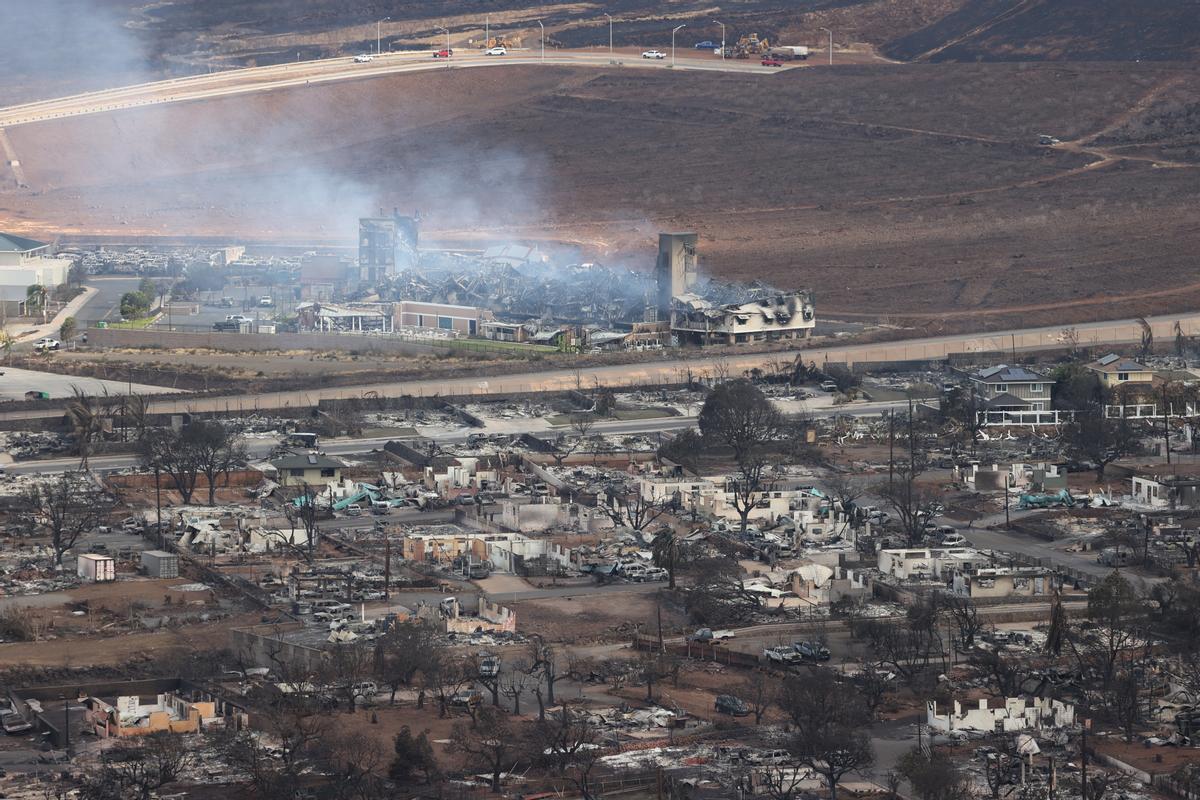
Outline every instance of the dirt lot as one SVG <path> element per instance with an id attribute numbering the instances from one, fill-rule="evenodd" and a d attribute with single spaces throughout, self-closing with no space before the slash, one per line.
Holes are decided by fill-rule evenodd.
<path id="1" fill-rule="evenodd" d="M 549 640 L 576 643 L 629 640 L 635 625 L 640 624 L 644 630 L 657 630 L 657 620 L 655 595 L 630 592 L 611 592 L 592 595 L 516 602 L 512 604 L 517 613 L 518 629 L 523 632 L 538 632 Z M 664 603 L 662 614 L 664 632 L 682 631 L 686 628 L 684 615 Z"/>
<path id="2" fill-rule="evenodd" d="M 1160 106 L 1198 77 L 1185 66 L 942 64 L 798 70 L 765 78 L 732 75 L 600 73 L 562 68 L 459 71 L 382 79 L 28 126 L 9 131 L 33 189 L 0 188 L 0 226 L 17 233 L 221 234 L 242 240 L 342 241 L 352 237 L 357 216 L 384 207 L 421 208 L 424 239 L 458 243 L 546 238 L 579 243 L 586 258 L 649 268 L 657 231 L 684 228 L 701 232 L 702 266 L 721 276 L 816 288 L 822 314 L 889 316 L 916 325 L 945 311 L 1004 310 L 990 325 L 1018 319 L 1033 324 L 1111 316 L 1115 302 L 1126 315 L 1193 307 L 1200 294 L 1189 256 L 1200 246 L 1196 169 L 1186 160 L 1163 166 L 1089 137 L 1111 129 L 1144 150 L 1178 129 L 1156 121 L 1175 112 Z M 1039 148 L 1037 134 L 1050 133 L 1076 145 Z"/>
<path id="3" fill-rule="evenodd" d="M 78 640 L 62 639 L 51 641 L 0 644 L 0 669 L 15 667 L 51 667 L 65 669 L 100 666 L 119 666 L 134 661 L 151 661 L 168 657 L 222 650 L 228 647 L 228 629 L 234 626 L 254 624 L 259 621 L 259 615 L 245 614 L 216 623 L 191 625 L 157 632 L 127 634 L 104 639 L 90 639 L 85 644 Z"/>

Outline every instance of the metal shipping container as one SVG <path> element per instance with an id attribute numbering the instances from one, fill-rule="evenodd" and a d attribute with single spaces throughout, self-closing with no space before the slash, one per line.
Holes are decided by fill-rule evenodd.
<path id="1" fill-rule="evenodd" d="M 175 578 L 179 576 L 178 555 L 160 550 L 152 550 L 141 553 L 141 566 L 147 576 L 158 578 Z"/>
<path id="2" fill-rule="evenodd" d="M 115 562 L 112 557 L 94 554 L 80 554 L 77 560 L 77 573 L 79 577 L 95 582 L 115 581 Z"/>

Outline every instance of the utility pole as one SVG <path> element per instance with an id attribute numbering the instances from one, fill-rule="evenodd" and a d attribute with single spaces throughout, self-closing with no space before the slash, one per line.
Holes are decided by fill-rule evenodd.
<path id="1" fill-rule="evenodd" d="M 721 46 L 721 56 L 723 62 L 725 59 L 726 37 L 726 28 L 725 24 L 715 20 L 712 20 L 721 27 L 722 31 Z"/>
<path id="2" fill-rule="evenodd" d="M 490 46 L 490 13 L 485 16 L 485 37 L 484 50 L 488 49 Z"/>
<path id="3" fill-rule="evenodd" d="M 1004 490 L 1005 524 L 1006 530 L 1011 528 L 1010 513 L 1010 491 L 1009 493 L 1011 473 L 1005 473 Z"/>
<path id="4" fill-rule="evenodd" d="M 1088 800 L 1088 759 L 1086 743 L 1086 735 L 1090 720 L 1084 718 L 1081 730 L 1081 790 L 1082 800 Z"/>
<path id="5" fill-rule="evenodd" d="M 156 459 L 154 464 L 155 474 L 156 506 L 157 525 L 156 529 L 160 548 L 164 540 L 162 528 L 161 509 L 160 469 L 160 465 Z"/>
<path id="6" fill-rule="evenodd" d="M 390 556 L 390 535 L 385 523 L 384 530 L 385 558 L 384 572 L 385 588 L 384 590 L 385 600 L 389 600 L 390 606 L 390 569 L 391 565 Z"/>
<path id="7" fill-rule="evenodd" d="M 889 490 L 892 489 L 894 478 L 894 450 L 895 438 L 894 409 L 889 409 L 888 415 L 889 419 L 889 460 L 888 464 L 889 484 Z"/>
<path id="8" fill-rule="evenodd" d="M 541 48 L 540 59 L 544 64 L 545 56 L 545 37 L 544 26 L 543 22 L 539 19 L 537 21 L 539 25 L 541 38 Z"/>
<path id="9" fill-rule="evenodd" d="M 1162 388 L 1163 406 L 1164 440 L 1165 445 L 1166 463 L 1171 465 L 1171 455 L 1169 417 L 1170 411 L 1169 407 L 1168 388 L 1165 382 Z"/>

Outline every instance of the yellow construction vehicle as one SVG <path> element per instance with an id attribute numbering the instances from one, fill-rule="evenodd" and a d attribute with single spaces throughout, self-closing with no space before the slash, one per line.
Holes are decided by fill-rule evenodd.
<path id="1" fill-rule="evenodd" d="M 750 33 L 750 34 L 740 37 L 733 46 L 733 56 L 739 59 L 746 59 L 763 55 L 770 51 L 770 46 L 769 41 L 765 38 L 760 39 L 757 33 Z"/>
<path id="2" fill-rule="evenodd" d="M 512 48 L 516 47 L 516 41 L 507 37 L 502 35 L 499 35 L 488 38 L 484 49 L 490 49 L 495 47 Z"/>

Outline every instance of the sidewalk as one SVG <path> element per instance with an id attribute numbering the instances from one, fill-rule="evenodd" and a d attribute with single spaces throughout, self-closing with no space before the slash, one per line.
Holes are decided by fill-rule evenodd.
<path id="1" fill-rule="evenodd" d="M 84 287 L 83 292 L 68 303 L 53 319 L 42 325 L 37 325 L 31 330 L 24 324 L 11 323 L 5 327 L 10 333 L 14 333 L 14 341 L 18 343 L 30 341 L 57 334 L 63 321 L 69 317 L 74 316 L 98 293 L 98 289 L 91 287 Z M 27 331 L 17 335 L 13 329 Z"/>

